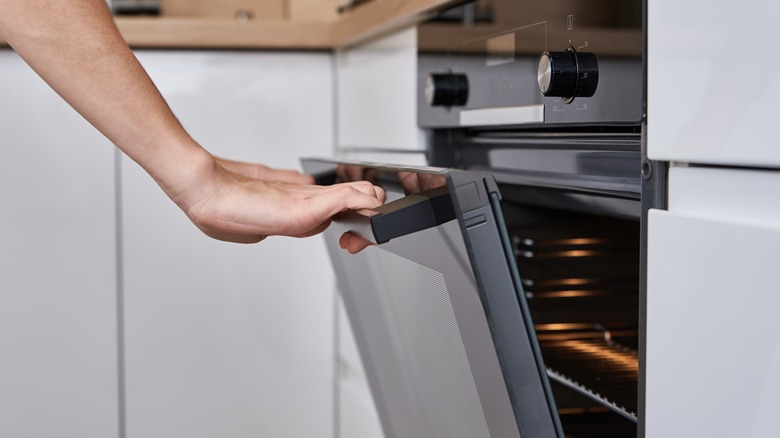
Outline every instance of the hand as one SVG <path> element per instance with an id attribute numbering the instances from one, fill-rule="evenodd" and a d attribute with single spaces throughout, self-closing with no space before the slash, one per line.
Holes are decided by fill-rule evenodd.
<path id="1" fill-rule="evenodd" d="M 200 187 L 172 199 L 179 204 L 195 225 L 208 236 L 221 240 L 240 243 L 256 243 L 271 235 L 282 235 L 298 237 L 306 237 L 320 233 L 328 227 L 332 216 L 342 211 L 372 208 L 382 205 L 385 194 L 383 190 L 366 181 L 324 186 L 318 186 L 256 180 L 230 171 L 215 162 Z"/>
<path id="2" fill-rule="evenodd" d="M 246 177 L 266 181 L 272 181 L 293 183 L 300 184 L 314 184 L 314 178 L 308 175 L 299 172 L 295 170 L 285 169 L 276 169 L 260 164 L 235 161 L 214 157 L 218 164 L 227 170 Z"/>
<path id="3" fill-rule="evenodd" d="M 351 254 L 355 254 L 359 252 L 372 245 L 373 243 L 353 234 L 346 232 L 340 237 L 339 242 L 339 246 L 343 249 L 347 250 Z"/>
<path id="4" fill-rule="evenodd" d="M 347 209 L 375 208 L 384 201 L 384 192 L 367 181 L 325 187 L 311 186 L 311 178 L 293 171 L 280 171 L 261 166 L 215 159 L 198 145 L 183 128 L 117 30 L 105 0 L 49 0 L 38 2 L 23 0 L 0 0 L 0 32 L 6 40 L 55 91 L 126 154 L 144 168 L 168 195 L 205 234 L 218 239 L 236 242 L 257 242 L 270 235 L 308 236 L 324 231 L 334 214 Z M 288 182 L 268 182 L 272 179 Z"/>
<path id="5" fill-rule="evenodd" d="M 364 180 L 373 181 L 379 172 L 374 169 L 365 166 L 354 164 L 338 164 L 336 171 L 336 181 L 341 183 L 346 182 L 351 182 Z M 339 244 L 341 248 L 347 250 L 350 254 L 355 254 L 363 250 L 369 246 L 373 245 L 373 243 L 353 234 L 346 232 L 339 238 Z"/>
<path id="6" fill-rule="evenodd" d="M 446 185 L 446 180 L 444 176 L 440 175 L 400 171 L 397 176 L 400 183 L 403 188 L 406 195 L 413 194 L 423 191 L 434 189 Z M 371 173 L 376 171 L 363 166 L 355 165 L 340 165 L 337 171 L 338 181 L 354 181 L 358 179 L 369 179 L 375 176 Z M 342 235 L 339 240 L 340 247 L 352 254 L 357 253 L 372 245 L 372 243 L 360 237 L 347 232 Z"/>

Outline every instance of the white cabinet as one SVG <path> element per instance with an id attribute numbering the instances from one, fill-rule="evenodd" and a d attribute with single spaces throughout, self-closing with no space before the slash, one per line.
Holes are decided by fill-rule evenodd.
<path id="1" fill-rule="evenodd" d="M 767 48 L 776 38 L 776 22 L 780 12 L 780 3 L 762 0 L 733 1 L 729 0 L 689 0 L 682 2 L 674 0 L 655 0 L 648 3 L 648 101 L 649 155 L 651 159 L 714 164 L 772 167 L 780 167 L 780 149 L 776 138 L 777 104 L 780 94 L 780 58 L 770 55 Z"/>
<path id="2" fill-rule="evenodd" d="M 771 195 L 780 191 L 780 173 L 726 169 L 673 168 L 670 174 L 670 194 L 669 211 L 651 211 L 649 219 L 647 338 L 647 438 L 704 436 L 711 437 L 760 437 L 776 435 L 776 414 L 780 408 L 780 326 L 777 322 L 777 309 L 780 305 L 780 287 L 777 274 L 777 250 L 780 246 L 780 208 Z"/>
<path id="3" fill-rule="evenodd" d="M 780 330 L 775 312 L 780 302 L 780 289 L 777 278 L 777 249 L 780 245 L 780 205 L 774 200 L 780 188 L 780 172 L 729 168 L 739 166 L 780 168 L 780 148 L 776 147 L 777 101 L 780 96 L 780 60 L 765 55 L 765 42 L 774 40 L 780 4 L 761 0 L 731 1 L 691 1 L 655 0 L 648 3 L 648 154 L 651 159 L 673 161 L 669 176 L 669 212 L 653 211 L 649 215 L 647 318 L 647 387 L 646 414 L 648 438 L 705 436 L 710 437 L 760 437 L 777 435 L 774 419 L 780 407 Z M 685 167 L 689 164 L 716 164 L 722 168 Z"/>
<path id="4" fill-rule="evenodd" d="M 119 436 L 118 415 L 116 273 L 114 162 L 114 147 L 56 95 L 11 50 L 0 49 L 0 243 L 0 437 L 110 438 Z"/>
<path id="5" fill-rule="evenodd" d="M 423 132 L 417 127 L 417 67 L 416 28 L 412 28 L 336 53 L 337 127 L 337 143 L 341 150 L 420 150 L 424 148 Z"/>
<path id="6" fill-rule="evenodd" d="M 339 298 L 337 311 L 339 374 L 338 399 L 339 405 L 337 422 L 339 433 L 338 438 L 380 438 L 384 437 L 376 406 L 371 393 L 352 329 L 342 300 Z"/>
<path id="7" fill-rule="evenodd" d="M 210 240 L 201 234 L 136 164 L 125 158 L 122 169 L 123 232 L 126 324 L 127 428 L 128 438 L 299 437 L 329 437 L 333 430 L 334 331 L 333 326 L 333 274 L 321 239 L 270 238 L 257 245 L 239 245 Z M 257 161 L 281 167 L 298 167 L 299 156 L 329 156 L 333 150 L 332 57 L 328 54 L 301 53 L 297 54 L 238 52 L 138 52 L 138 56 L 182 122 L 198 141 L 215 153 L 235 159 Z"/>

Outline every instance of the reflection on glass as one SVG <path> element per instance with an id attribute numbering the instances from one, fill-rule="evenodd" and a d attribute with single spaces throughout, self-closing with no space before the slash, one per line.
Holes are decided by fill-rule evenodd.
<path id="1" fill-rule="evenodd" d="M 587 40 L 588 47 L 595 44 L 602 55 L 629 56 L 641 56 L 642 46 L 642 0 L 479 0 L 446 11 L 420 27 L 420 48 L 422 52 L 436 53 L 451 52 L 490 53 L 490 39 L 503 35 L 517 35 L 515 53 L 538 56 L 544 50 L 560 50 L 571 44 L 576 48 L 583 46 Z"/>
<path id="2" fill-rule="evenodd" d="M 339 183 L 360 181 L 365 180 L 377 185 L 389 184 L 398 185 L 403 189 L 404 195 L 416 194 L 422 192 L 446 186 L 446 179 L 443 175 L 439 174 L 422 173 L 418 171 L 390 171 L 358 164 L 339 164 L 336 169 L 336 182 Z"/>

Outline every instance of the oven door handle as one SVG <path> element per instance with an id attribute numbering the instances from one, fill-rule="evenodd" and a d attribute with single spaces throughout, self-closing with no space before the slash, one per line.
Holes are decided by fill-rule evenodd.
<path id="1" fill-rule="evenodd" d="M 455 213 L 447 185 L 403 197 L 374 209 L 369 209 L 353 211 L 345 211 L 334 216 L 332 226 L 344 232 L 348 232 L 376 244 L 385 243 L 394 238 L 400 237 L 443 224 L 455 218 Z"/>

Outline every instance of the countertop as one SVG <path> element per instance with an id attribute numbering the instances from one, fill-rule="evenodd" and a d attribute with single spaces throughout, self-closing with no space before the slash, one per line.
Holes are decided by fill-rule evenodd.
<path id="1" fill-rule="evenodd" d="M 115 19 L 120 32 L 131 47 L 140 48 L 192 48 L 330 50 L 341 48 L 360 43 L 418 21 L 439 9 L 457 2 L 456 0 L 373 0 L 342 14 L 338 19 L 318 22 L 302 22 L 274 20 L 252 20 L 245 22 L 223 19 L 195 18 L 121 17 Z M 5 41 L 0 37 L 0 44 L 5 45 Z"/>

